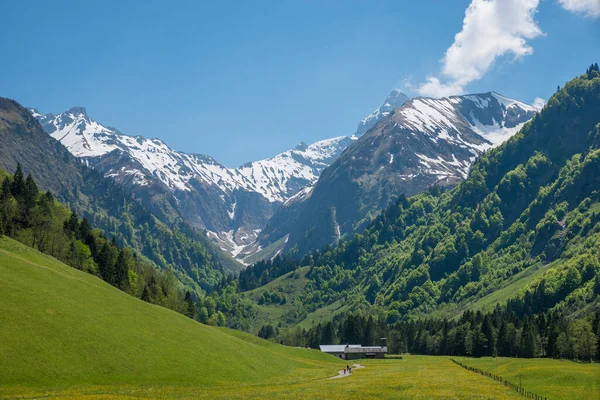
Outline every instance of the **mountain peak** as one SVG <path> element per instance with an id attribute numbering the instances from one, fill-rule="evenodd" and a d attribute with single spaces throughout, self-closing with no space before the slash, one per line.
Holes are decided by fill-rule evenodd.
<path id="1" fill-rule="evenodd" d="M 31 114 L 32 116 L 36 118 L 44 116 L 39 112 L 39 110 L 38 109 L 30 107 L 27 107 L 27 109 Z"/>
<path id="2" fill-rule="evenodd" d="M 307 150 L 308 146 L 304 141 L 301 141 L 294 149 L 294 150 L 303 151 Z"/>
<path id="3" fill-rule="evenodd" d="M 395 88 L 387 97 L 382 107 L 380 108 L 388 108 L 385 106 L 391 107 L 390 111 L 400 107 L 408 100 L 410 99 L 406 94 L 402 92 Z"/>
<path id="4" fill-rule="evenodd" d="M 65 112 L 67 114 L 79 115 L 88 116 L 87 113 L 86 108 L 81 106 L 74 106 Z"/>
<path id="5" fill-rule="evenodd" d="M 407 101 L 411 99 L 408 96 L 397 89 L 393 89 L 386 98 L 382 106 L 374 111 L 360 122 L 357 128 L 356 135 L 360 136 L 373 127 L 380 120 L 388 115 L 394 110 L 402 106 Z"/>

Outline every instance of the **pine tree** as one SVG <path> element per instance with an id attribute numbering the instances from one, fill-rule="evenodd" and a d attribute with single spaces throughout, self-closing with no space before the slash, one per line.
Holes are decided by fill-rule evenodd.
<path id="1" fill-rule="evenodd" d="M 586 71 L 586 72 L 588 79 L 592 79 L 600 76 L 600 72 L 599 67 L 597 63 L 593 63 Z"/>
<path id="2" fill-rule="evenodd" d="M 128 289 L 129 284 L 128 278 L 129 276 L 129 271 L 132 267 L 132 257 L 131 252 L 129 248 L 122 248 L 119 253 L 117 260 L 115 264 L 114 277 L 114 285 L 124 290 Z"/>
<path id="3" fill-rule="evenodd" d="M 147 285 L 145 285 L 143 291 L 142 290 L 141 300 L 145 301 L 146 302 L 151 302 L 150 292 Z"/>
<path id="4" fill-rule="evenodd" d="M 3 181 L 0 190 L 0 213 L 3 224 L 3 233 L 9 236 L 11 236 L 13 232 L 13 204 L 14 200 L 11 193 L 11 181 L 9 177 L 6 177 Z"/>
<path id="5" fill-rule="evenodd" d="M 487 314 L 484 319 L 482 325 L 482 333 L 485 338 L 485 356 L 496 356 L 497 352 L 496 347 L 496 341 L 495 334 L 490 314 Z"/>
<path id="6" fill-rule="evenodd" d="M 65 221 L 64 225 L 64 229 L 67 234 L 71 236 L 71 235 L 75 236 L 78 232 L 79 228 L 79 220 L 76 213 L 72 212 L 68 220 Z"/>
<path id="7" fill-rule="evenodd" d="M 325 326 L 323 330 L 323 334 L 321 344 L 333 344 L 336 342 L 336 338 L 335 331 L 333 325 L 331 321 L 330 321 L 325 324 Z"/>
<path id="8" fill-rule="evenodd" d="M 39 190 L 31 174 L 29 174 L 25 182 L 24 201 L 28 209 L 34 208 L 38 194 Z"/>
<path id="9" fill-rule="evenodd" d="M 536 331 L 534 324 L 531 322 L 529 317 L 526 317 L 523 325 L 521 333 L 520 350 L 520 356 L 527 358 L 531 358 L 535 357 L 539 355 L 539 337 Z"/>
<path id="10" fill-rule="evenodd" d="M 9 177 L 6 177 L 2 182 L 2 184 L 0 190 L 0 200 L 5 200 L 12 196 L 11 189 L 11 181 Z"/>
<path id="11" fill-rule="evenodd" d="M 194 318 L 196 313 L 196 306 L 193 300 L 191 293 L 187 290 L 185 296 L 184 300 L 186 303 L 186 311 L 185 315 L 189 317 L 190 318 Z"/>
<path id="12" fill-rule="evenodd" d="M 20 163 L 19 163 L 15 172 L 13 176 L 11 188 L 11 193 L 17 200 L 21 199 L 25 192 L 25 184 L 24 175 Z"/>
<path id="13" fill-rule="evenodd" d="M 600 311 L 597 311 L 595 315 L 594 320 L 592 326 L 593 332 L 595 333 L 597 346 L 596 347 L 596 361 L 600 361 Z"/>
<path id="14" fill-rule="evenodd" d="M 116 286 L 116 282 L 115 265 L 117 256 L 115 255 L 116 249 L 111 243 L 105 242 L 102 247 L 98 255 L 98 259 L 97 260 L 99 272 L 102 279 L 111 284 Z"/>

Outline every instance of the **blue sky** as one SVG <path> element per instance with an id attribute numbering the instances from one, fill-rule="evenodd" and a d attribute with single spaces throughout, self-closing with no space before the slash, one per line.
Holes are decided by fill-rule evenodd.
<path id="1" fill-rule="evenodd" d="M 480 66 L 476 80 L 459 76 L 465 65 L 443 59 L 446 52 L 455 42 L 455 35 L 463 30 L 464 15 L 472 0 L 380 1 L 173 1 L 114 1 L 92 2 L 70 1 L 1 1 L 0 25 L 4 32 L 0 37 L 4 56 L 0 66 L 0 94 L 45 112 L 57 113 L 75 105 L 85 106 L 92 118 L 130 134 L 161 138 L 175 149 L 210 155 L 231 168 L 251 160 L 272 156 L 300 143 L 353 133 L 359 120 L 380 105 L 390 90 L 398 86 L 412 96 L 450 91 L 481 92 L 493 90 L 529 103 L 537 97 L 547 99 L 560 84 L 583 72 L 591 62 L 600 62 L 600 20 L 595 10 L 577 9 L 578 0 L 523 0 L 539 32 L 531 31 L 532 21 L 524 21 L 514 34 L 526 41 L 491 54 L 492 62 L 488 67 L 484 60 L 468 60 Z M 465 38 L 456 42 L 463 55 L 475 53 Z M 489 16 L 482 7 L 481 19 L 475 13 L 473 25 L 487 26 Z M 423 86 L 433 76 L 446 86 L 431 89 Z M 513 15 L 505 15 L 504 24 L 512 24 Z M 487 46 L 487 41 L 476 43 L 477 49 Z M 476 30 L 471 37 L 481 37 Z"/>

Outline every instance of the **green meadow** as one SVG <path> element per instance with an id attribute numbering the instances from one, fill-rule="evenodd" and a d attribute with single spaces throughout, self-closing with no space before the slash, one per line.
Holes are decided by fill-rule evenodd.
<path id="1" fill-rule="evenodd" d="M 201 385 L 206 388 L 222 386 L 228 384 L 249 384 L 265 381 L 315 379 L 335 374 L 342 364 L 334 358 L 317 351 L 286 347 L 258 339 L 251 335 L 203 325 L 173 311 L 135 299 L 91 275 L 74 269 L 8 238 L 0 238 L 0 245 L 0 350 L 0 392 L 18 393 L 21 388 L 47 388 L 52 390 L 84 385 Z"/>
<path id="2" fill-rule="evenodd" d="M 242 332 L 203 325 L 170 310 L 140 301 L 114 288 L 94 276 L 81 272 L 10 239 L 0 237 L 0 398 L 130 399 L 199 398 L 321 398 L 343 399 L 354 398 L 493 399 L 518 398 L 517 394 L 497 382 L 459 367 L 445 357 L 406 356 L 402 359 L 368 360 L 361 362 L 365 367 L 342 379 L 330 379 L 346 363 L 318 351 L 282 346 Z M 597 381 L 597 366 L 557 362 L 554 370 L 569 374 L 573 386 L 583 387 Z M 526 371 L 537 370 L 545 376 L 544 360 L 532 360 L 530 367 L 523 362 L 501 370 L 502 360 L 467 360 L 474 363 L 483 363 L 480 368 L 500 368 L 496 373 L 509 375 L 516 367 Z M 539 390 L 525 378 L 530 390 Z"/>
<path id="3" fill-rule="evenodd" d="M 518 385 L 520 384 L 529 391 L 551 399 L 563 399 L 567 400 L 582 399 L 600 399 L 600 363 L 578 363 L 570 361 L 549 359 L 496 358 L 482 358 L 478 359 L 466 358 L 456 358 L 462 363 L 500 376 Z"/>

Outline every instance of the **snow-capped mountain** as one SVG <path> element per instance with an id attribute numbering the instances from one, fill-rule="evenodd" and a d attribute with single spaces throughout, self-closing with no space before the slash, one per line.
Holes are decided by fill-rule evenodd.
<path id="1" fill-rule="evenodd" d="M 368 116 L 361 120 L 357 128 L 356 135 L 360 136 L 376 125 L 377 122 L 386 117 L 394 110 L 402 106 L 405 102 L 409 100 L 409 97 L 403 93 L 397 90 L 393 90 L 385 100 L 382 106 L 375 110 Z"/>
<path id="2" fill-rule="evenodd" d="M 307 237 L 306 228 L 325 224 L 332 230 L 324 235 L 322 229 L 309 229 L 312 235 L 321 235 L 314 246 L 320 245 L 324 238 L 329 242 L 353 230 L 368 211 L 383 208 L 396 193 L 414 194 L 434 183 L 451 184 L 465 177 L 473 160 L 485 150 L 500 143 L 515 133 L 537 111 L 532 107 L 493 92 L 483 94 L 436 99 L 418 98 L 410 100 L 401 92 L 393 91 L 381 107 L 360 122 L 356 134 L 323 140 L 309 145 L 303 144 L 270 158 L 249 163 L 237 168 L 227 168 L 208 156 L 175 151 L 161 140 L 123 134 L 90 118 L 83 107 L 75 107 L 57 115 L 43 115 L 35 109 L 29 109 L 49 134 L 63 144 L 75 156 L 123 185 L 167 223 L 182 218 L 205 230 L 207 235 L 235 257 L 241 258 L 261 250 L 273 242 L 295 244 Z M 327 209 L 330 215 L 319 215 Z"/>
<path id="3" fill-rule="evenodd" d="M 302 143 L 294 149 L 279 154 L 274 157 L 249 163 L 237 168 L 234 172 L 251 183 L 256 190 L 272 201 L 283 202 L 292 197 L 302 189 L 315 183 L 323 169 L 330 165 L 356 138 L 356 136 L 343 136 L 324 140 L 308 145 Z"/>
<path id="4" fill-rule="evenodd" d="M 206 230 L 209 237 L 234 256 L 238 256 L 246 246 L 252 243 L 279 205 L 316 182 L 322 170 L 332 163 L 357 136 L 352 135 L 323 140 L 309 145 L 302 143 L 294 149 L 283 152 L 271 158 L 248 163 L 238 168 L 227 168 L 209 156 L 180 152 L 171 148 L 161 140 L 126 135 L 114 128 L 106 126 L 92 119 L 83 107 L 74 107 L 60 114 L 41 114 L 37 109 L 29 108 L 30 112 L 40 123 L 46 132 L 59 141 L 75 156 L 125 186 L 154 212 L 169 223 L 180 217 L 189 220 L 193 225 Z"/>
<path id="5" fill-rule="evenodd" d="M 273 213 L 278 204 L 276 199 L 264 196 L 256 185 L 236 170 L 227 168 L 208 156 L 176 151 L 160 140 L 126 135 L 113 128 L 105 126 L 90 118 L 83 107 L 75 107 L 57 115 L 43 115 L 33 108 L 29 110 L 38 120 L 46 132 L 59 141 L 75 156 L 123 185 L 166 222 L 172 222 L 179 218 L 184 218 L 200 229 L 207 229 L 207 234 L 225 250 L 236 256 L 244 246 L 252 242 Z"/>
<path id="6" fill-rule="evenodd" d="M 538 110 L 532 106 L 505 97 L 494 92 L 438 99 L 426 98 L 417 98 L 404 102 L 402 106 L 383 117 L 327 168 L 322 173 L 314 188 L 304 195 L 304 200 L 294 201 L 280 209 L 272 218 L 259 237 L 259 241 L 264 247 L 272 243 L 281 243 L 281 238 L 285 237 L 288 249 L 295 246 L 302 252 L 324 246 L 357 229 L 369 220 L 369 216 L 388 205 L 395 196 L 402 193 L 410 196 L 424 190 L 431 185 L 452 185 L 467 177 L 471 163 L 484 151 L 501 143 L 516 133 Z"/>
<path id="7" fill-rule="evenodd" d="M 58 115 L 41 115 L 36 109 L 31 109 L 32 115 L 38 119 L 46 132 L 59 141 L 75 156 L 87 160 L 105 156 L 112 152 L 124 153 L 139 164 L 129 169 L 123 167 L 119 170 L 110 172 L 113 176 L 128 175 L 135 177 L 135 184 L 142 186 L 149 184 L 149 175 L 156 178 L 173 191 L 192 191 L 191 179 L 196 178 L 218 186 L 224 191 L 229 192 L 238 189 L 255 190 L 254 185 L 243 176 L 221 165 L 209 156 L 183 153 L 172 149 L 159 139 L 149 139 L 139 136 L 126 136 L 114 128 L 107 127 L 91 119 L 83 107 L 74 107 Z"/>

